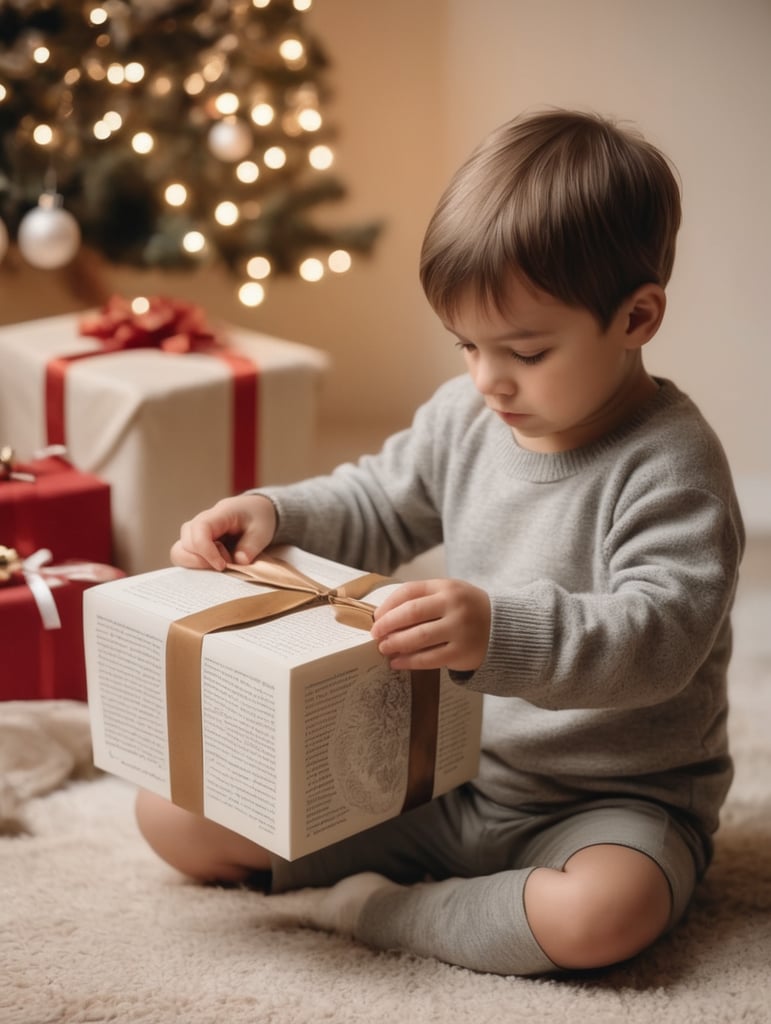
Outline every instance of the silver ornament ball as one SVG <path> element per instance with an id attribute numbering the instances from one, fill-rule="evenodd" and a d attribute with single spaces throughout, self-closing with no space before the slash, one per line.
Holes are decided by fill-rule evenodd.
<path id="1" fill-rule="evenodd" d="M 208 135 L 208 146 L 213 155 L 226 162 L 234 162 L 245 158 L 251 151 L 253 144 L 252 132 L 244 121 L 236 118 L 226 118 L 215 123 L 211 128 Z"/>
<path id="2" fill-rule="evenodd" d="M 63 266 L 70 262 L 78 250 L 81 238 L 79 225 L 71 213 L 59 207 L 41 205 L 26 213 L 20 223 L 18 231 L 18 244 L 20 252 L 31 265 L 43 269 L 55 269 Z"/>

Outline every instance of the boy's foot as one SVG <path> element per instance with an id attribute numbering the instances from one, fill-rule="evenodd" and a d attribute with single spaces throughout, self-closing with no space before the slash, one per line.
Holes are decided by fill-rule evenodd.
<path id="1" fill-rule="evenodd" d="M 367 872 L 349 876 L 322 893 L 321 898 L 314 902 L 310 910 L 305 916 L 305 922 L 311 927 L 353 936 L 362 909 L 371 896 L 386 889 L 398 890 L 403 887 L 381 875 L 371 872 Z"/>

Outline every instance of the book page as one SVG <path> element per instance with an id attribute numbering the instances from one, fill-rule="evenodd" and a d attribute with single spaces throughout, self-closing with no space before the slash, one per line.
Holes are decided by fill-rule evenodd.
<path id="1" fill-rule="evenodd" d="M 336 622 L 331 605 L 326 604 L 295 610 L 282 615 L 233 632 L 220 634 L 225 643 L 241 649 L 250 648 L 252 658 L 270 656 L 290 668 L 321 657 L 372 642 L 369 632 Z"/>
<path id="2" fill-rule="evenodd" d="M 241 832 L 257 842 L 268 843 L 276 834 L 279 822 L 283 815 L 278 801 L 285 787 L 281 787 L 281 775 L 285 773 L 286 751 L 279 749 L 278 724 L 281 718 L 280 689 L 275 679 L 260 673 L 258 667 L 245 671 L 218 658 L 204 656 L 201 676 L 202 700 L 204 790 L 204 811 L 207 816 Z"/>
<path id="3" fill-rule="evenodd" d="M 478 771 L 482 705 L 483 699 L 482 694 L 469 691 L 453 683 L 443 671 L 440 684 L 441 689 L 434 785 L 434 796 L 445 792 L 462 782 L 474 777 Z"/>
<path id="4" fill-rule="evenodd" d="M 84 595 L 84 623 L 89 705 L 95 762 L 98 766 L 167 796 L 169 780 L 165 682 L 165 624 L 136 610 L 129 614 L 108 597 L 107 586 L 88 589 Z"/>
<path id="5" fill-rule="evenodd" d="M 119 580 L 110 585 L 112 594 L 128 608 L 138 608 L 160 617 L 167 623 L 201 611 L 209 607 L 241 597 L 267 592 L 270 588 L 253 585 L 234 577 L 211 571 L 172 567 Z"/>

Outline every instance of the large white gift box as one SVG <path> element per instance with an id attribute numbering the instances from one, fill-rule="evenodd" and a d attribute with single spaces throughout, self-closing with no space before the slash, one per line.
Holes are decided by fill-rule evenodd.
<path id="1" fill-rule="evenodd" d="M 234 575 L 175 567 L 95 586 L 84 593 L 84 624 L 88 693 L 95 765 L 240 833 L 283 858 L 294 859 L 400 814 L 473 778 L 478 771 L 482 696 L 452 682 L 445 671 L 392 672 L 370 635 L 373 608 L 392 588 L 395 581 L 358 571 L 291 547 L 281 547 Z"/>
<path id="2" fill-rule="evenodd" d="M 100 353 L 97 357 L 76 359 L 67 365 L 64 387 L 64 440 L 68 460 L 80 471 L 96 474 L 112 486 L 114 562 L 130 575 L 169 565 L 168 551 L 184 521 L 233 491 L 232 456 L 235 444 L 233 422 L 234 385 L 232 371 L 222 359 L 201 352 L 177 355 L 154 349 L 138 348 L 104 354 L 99 339 L 79 335 L 79 315 L 67 315 L 0 327 L 0 441 L 13 447 L 17 458 L 24 462 L 50 441 L 46 426 L 46 373 L 50 362 L 81 353 Z M 328 355 L 312 347 L 229 326 L 223 332 L 228 349 L 247 357 L 257 369 L 255 465 L 256 484 L 292 482 L 311 472 L 321 378 L 328 367 Z"/>

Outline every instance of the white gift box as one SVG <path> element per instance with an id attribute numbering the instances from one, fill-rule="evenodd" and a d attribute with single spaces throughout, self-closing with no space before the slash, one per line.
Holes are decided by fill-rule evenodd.
<path id="1" fill-rule="evenodd" d="M 371 609 L 391 590 L 393 581 L 372 577 L 296 548 L 282 547 L 271 552 L 296 569 L 314 585 L 309 591 L 289 585 L 267 586 L 211 571 L 170 568 L 92 587 L 84 594 L 84 627 L 89 705 L 95 764 L 245 836 L 287 860 L 299 857 L 377 824 L 475 777 L 479 762 L 482 696 L 453 683 L 445 672 L 392 672 L 370 635 Z M 370 609 L 363 619 L 340 621 L 362 597 Z M 260 604 L 264 597 L 282 602 L 282 613 Z M 252 624 L 258 613 L 270 616 Z"/>
<path id="2" fill-rule="evenodd" d="M 233 383 L 230 369 L 222 359 L 203 354 L 172 355 L 155 349 L 133 349 L 72 361 L 65 377 L 65 440 L 68 460 L 78 469 L 97 475 L 111 485 L 113 521 L 114 562 L 130 575 L 169 565 L 169 549 L 184 521 L 233 491 L 231 471 Z M 256 470 L 258 484 L 286 483 L 307 476 L 311 469 L 321 379 L 328 366 L 328 355 L 311 347 L 229 326 L 223 332 L 228 347 L 249 358 L 258 368 Z M 45 369 L 51 359 L 102 349 L 98 339 L 78 335 L 79 316 L 71 314 L 0 327 L 0 442 L 12 445 L 21 462 L 46 445 Z"/>

